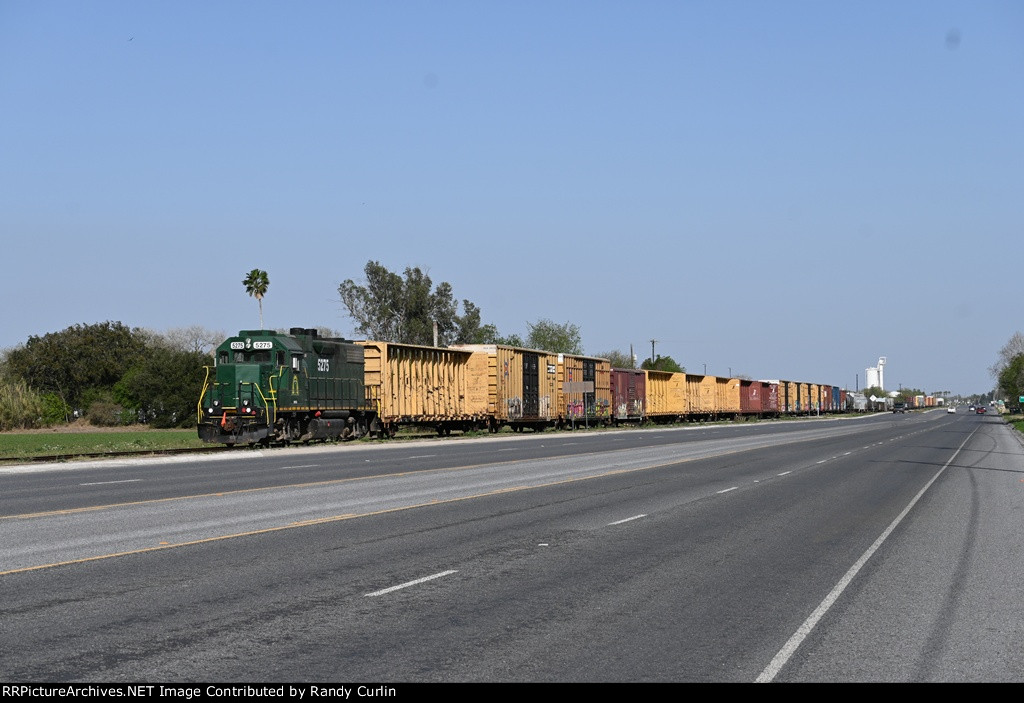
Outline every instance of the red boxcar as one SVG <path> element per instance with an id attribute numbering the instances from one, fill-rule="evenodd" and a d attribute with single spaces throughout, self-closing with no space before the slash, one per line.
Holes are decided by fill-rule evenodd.
<path id="1" fill-rule="evenodd" d="M 625 422 L 643 422 L 646 414 L 645 402 L 646 396 L 646 375 L 643 370 L 623 369 L 612 368 L 610 380 L 612 403 L 612 419 L 614 423 Z"/>
<path id="2" fill-rule="evenodd" d="M 744 380 L 740 380 L 740 399 L 741 413 L 745 415 L 759 415 L 763 412 L 762 391 L 765 384 L 759 381 Z"/>
<path id="3" fill-rule="evenodd" d="M 779 411 L 779 383 L 764 381 L 740 380 L 740 392 L 741 412 L 745 415 L 777 415 Z"/>

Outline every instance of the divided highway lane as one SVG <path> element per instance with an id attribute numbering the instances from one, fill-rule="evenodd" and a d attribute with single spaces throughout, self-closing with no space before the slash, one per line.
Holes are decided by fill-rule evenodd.
<path id="1" fill-rule="evenodd" d="M 0 467 L 0 515 L 24 514 L 254 489 L 296 485 L 349 478 L 480 464 L 517 458 L 546 458 L 570 453 L 616 451 L 718 439 L 778 436 L 780 441 L 805 440 L 809 429 L 826 438 L 836 432 L 860 432 L 881 427 L 898 428 L 897 422 L 909 417 L 882 416 L 724 425 L 710 425 L 594 433 L 547 433 L 455 440 L 420 441 L 396 444 L 386 443 L 332 445 L 263 450 L 236 449 L 217 456 L 185 456 L 144 460 L 134 459 L 7 467 Z"/>
<path id="2" fill-rule="evenodd" d="M 0 520 L 5 536 L 0 548 L 0 573 L 272 530 L 291 529 L 317 521 L 350 519 L 375 513 L 405 509 L 620 472 L 638 471 L 702 458 L 804 443 L 845 442 L 853 449 L 867 433 L 882 441 L 903 435 L 913 423 L 891 422 L 803 424 L 802 428 L 755 432 L 665 431 L 646 432 L 649 446 L 625 446 L 634 433 L 550 437 L 547 442 L 481 441 L 444 451 L 448 444 L 323 454 L 327 470 L 285 485 L 221 490 L 217 482 L 206 491 L 183 482 L 195 472 L 194 465 L 178 462 L 160 464 L 160 473 L 136 481 L 132 478 L 101 480 L 102 476 L 62 472 L 68 492 L 78 496 L 75 507 L 38 505 L 34 511 L 16 512 L 6 507 L 11 501 L 6 491 Z M 256 473 L 257 486 L 269 472 L 279 477 L 290 469 L 278 462 L 295 461 L 299 453 L 266 457 L 273 468 Z M 236 476 L 247 462 L 233 462 L 223 473 Z M 98 490 L 110 491 L 107 501 L 96 501 Z M 224 462 L 213 462 L 205 471 L 218 472 Z M 297 469 L 319 468 L 315 463 L 290 467 Z M 172 470 L 185 466 L 179 477 Z M 160 487 L 167 482 L 177 491 Z"/>
<path id="3" fill-rule="evenodd" d="M 777 676 L 780 681 L 864 680 L 869 681 L 1024 681 L 1024 599 L 1020 598 L 1024 575 L 1024 441 L 999 418 L 969 415 L 948 430 L 953 441 L 956 431 L 972 431 L 961 450 L 888 541 L 863 568 L 845 594 Z"/>
<path id="4" fill-rule="evenodd" d="M 747 436 L 647 448 L 644 457 L 627 458 L 638 452 L 601 452 L 446 472 L 441 486 L 417 483 L 428 474 L 358 481 L 379 488 L 360 498 L 363 518 L 308 522 L 303 526 L 4 576 L 0 665 L 9 680 L 103 679 L 213 680 L 260 679 L 499 680 L 754 680 L 849 569 L 984 419 L 931 414 L 841 428 L 836 438 Z M 60 516 L 71 520 L 26 553 L 49 556 L 47 542 L 72 533 L 82 543 L 56 549 L 85 549 L 94 534 L 113 541 L 149 538 L 144 524 L 168 524 L 162 507 L 146 505 Z M 815 642 L 829 643 L 831 610 L 796 654 L 780 666 L 778 678 L 848 678 Z M 306 508 L 349 497 L 335 485 L 252 492 L 273 494 L 278 518 L 301 518 Z M 232 528 L 246 511 L 205 512 L 191 501 L 164 501 L 189 504 L 181 520 Z M 1020 458 L 1020 445 L 974 450 L 969 442 L 953 466 L 966 465 L 967 451 Z M 4 535 L 17 522 L 43 527 L 55 516 L 0 522 Z M 389 512 L 387 501 L 423 499 L 422 507 Z M 82 519 L 103 513 L 118 516 L 105 526 Z M 955 678 L 955 672 L 939 668 L 934 678 Z M 942 514 L 946 505 L 939 501 L 928 509 Z M 509 484 L 510 467 L 520 480 Z"/>

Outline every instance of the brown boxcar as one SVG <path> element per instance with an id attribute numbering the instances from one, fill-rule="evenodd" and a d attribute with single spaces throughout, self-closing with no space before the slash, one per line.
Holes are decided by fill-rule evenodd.
<path id="1" fill-rule="evenodd" d="M 399 425 L 426 425 L 435 427 L 439 433 L 449 434 L 452 429 L 466 430 L 484 424 L 488 416 L 486 386 L 472 384 L 471 362 L 472 352 L 368 340 L 355 342 L 363 347 L 365 386 L 368 400 L 372 403 L 384 432 L 393 435 Z"/>
<path id="2" fill-rule="evenodd" d="M 740 403 L 741 413 L 745 415 L 761 415 L 763 406 L 761 390 L 763 385 L 761 382 L 748 380 L 740 380 Z"/>
<path id="3" fill-rule="evenodd" d="M 508 425 L 518 431 L 526 427 L 538 429 L 554 425 L 558 417 L 557 407 L 559 400 L 557 355 L 543 351 L 499 345 L 454 345 L 448 348 L 473 352 L 468 365 L 471 386 L 486 393 L 488 424 L 491 431 L 497 431 L 501 426 Z"/>
<path id="4" fill-rule="evenodd" d="M 769 415 L 778 415 L 780 411 L 779 390 L 779 383 L 776 381 L 759 381 L 762 385 L 762 409 L 764 414 Z"/>
<path id="5" fill-rule="evenodd" d="M 623 422 L 635 422 L 642 423 L 645 418 L 645 403 L 647 395 L 646 386 L 646 374 L 644 370 L 612 368 L 610 372 L 611 409 L 612 419 L 616 424 Z"/>
<path id="6" fill-rule="evenodd" d="M 559 425 L 594 424 L 608 424 L 611 420 L 611 398 L 610 379 L 611 365 L 607 359 L 564 354 L 557 354 L 557 364 L 559 399 L 558 411 L 559 417 Z"/>
<path id="7" fill-rule="evenodd" d="M 741 413 L 745 415 L 775 416 L 779 414 L 779 381 L 762 381 L 740 380 L 740 397 Z"/>

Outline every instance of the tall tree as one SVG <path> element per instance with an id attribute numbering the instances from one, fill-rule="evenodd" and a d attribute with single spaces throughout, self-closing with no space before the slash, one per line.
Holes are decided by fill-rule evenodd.
<path id="1" fill-rule="evenodd" d="M 609 359 L 612 368 L 627 369 L 635 369 L 635 361 L 628 353 L 620 350 L 612 350 L 610 351 L 596 354 L 596 356 Z"/>
<path id="2" fill-rule="evenodd" d="M 1017 331 L 999 351 L 997 360 L 989 369 L 993 377 L 999 380 L 1002 373 L 1005 368 L 1010 365 L 1017 356 L 1024 354 L 1024 334 Z"/>
<path id="3" fill-rule="evenodd" d="M 341 301 L 355 324 L 355 332 L 375 340 L 424 345 L 433 345 L 433 330 L 436 322 L 439 345 L 459 343 L 484 343 L 489 325 L 481 327 L 480 309 L 468 300 L 463 300 L 463 315 L 458 315 L 458 304 L 454 297 L 452 286 L 444 281 L 435 287 L 429 275 L 418 267 L 407 267 L 404 272 L 404 277 L 392 272 L 377 261 L 369 261 L 364 268 L 366 282 L 364 286 L 350 279 L 340 283 L 338 290 Z"/>
<path id="4" fill-rule="evenodd" d="M 242 281 L 248 295 L 257 299 L 259 304 L 259 308 L 261 331 L 263 328 L 262 300 L 266 293 L 269 286 L 269 280 L 267 272 L 259 269 L 252 269 Z"/>
<path id="5" fill-rule="evenodd" d="M 370 261 L 365 267 L 366 286 L 360 285 L 349 279 L 341 283 L 338 290 L 343 304 L 356 325 L 356 333 L 365 335 L 369 338 L 382 341 L 399 341 L 401 324 L 401 314 L 403 294 L 403 282 L 400 276 L 390 271 L 378 262 Z"/>
<path id="6" fill-rule="evenodd" d="M 646 359 L 641 363 L 641 368 L 647 370 L 654 370 L 680 373 L 685 372 L 685 367 L 681 366 L 670 356 L 665 356 L 657 355 L 653 363 L 650 359 Z"/>
<path id="7" fill-rule="evenodd" d="M 228 336 L 221 330 L 211 330 L 198 325 L 193 325 L 188 327 L 176 328 L 171 328 L 162 336 L 171 347 L 180 351 L 208 354 Z"/>
<path id="8" fill-rule="evenodd" d="M 1011 359 L 1003 368 L 998 378 L 999 388 L 1007 402 L 1014 405 L 1018 404 L 1020 397 L 1024 396 L 1024 353 L 1021 353 Z"/>
<path id="9" fill-rule="evenodd" d="M 549 319 L 542 319 L 534 323 L 527 323 L 529 331 L 525 346 L 551 352 L 578 355 L 583 353 L 581 334 L 578 326 L 568 322 L 561 324 L 555 323 Z"/>

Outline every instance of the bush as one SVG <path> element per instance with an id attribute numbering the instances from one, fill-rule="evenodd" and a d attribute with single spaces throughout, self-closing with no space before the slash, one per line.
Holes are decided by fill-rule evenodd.
<path id="1" fill-rule="evenodd" d="M 86 412 L 86 417 L 91 425 L 103 427 L 110 427 L 131 424 L 134 415 L 131 411 L 127 411 L 121 406 L 113 402 L 106 400 L 96 400 L 91 404 Z"/>
<path id="2" fill-rule="evenodd" d="M 68 405 L 61 397 L 54 393 L 46 393 L 41 396 L 42 406 L 42 416 L 44 425 L 51 425 L 67 422 L 71 413 L 71 409 Z"/>
<path id="3" fill-rule="evenodd" d="M 44 421 L 44 402 L 42 397 L 34 391 L 23 381 L 16 381 L 2 380 L 0 384 L 0 430 L 26 429 L 40 426 Z"/>

